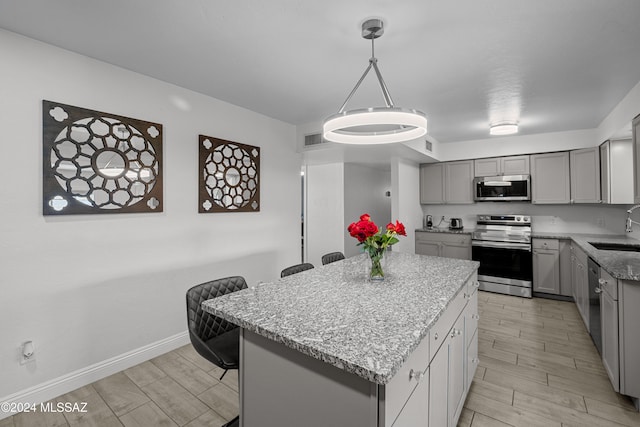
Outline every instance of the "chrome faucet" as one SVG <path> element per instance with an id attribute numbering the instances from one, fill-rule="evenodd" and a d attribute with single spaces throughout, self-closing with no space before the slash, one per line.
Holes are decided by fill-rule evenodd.
<path id="1" fill-rule="evenodd" d="M 632 226 L 633 224 L 640 225 L 640 222 L 632 221 L 631 216 L 632 212 L 637 209 L 640 208 L 640 204 L 639 204 L 632 206 L 627 212 L 626 225 L 626 229 L 625 227 L 626 232 L 632 232 Z"/>

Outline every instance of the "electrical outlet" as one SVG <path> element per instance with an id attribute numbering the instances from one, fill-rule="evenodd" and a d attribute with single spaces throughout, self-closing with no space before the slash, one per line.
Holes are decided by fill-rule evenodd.
<path id="1" fill-rule="evenodd" d="M 27 341 L 22 344 L 19 350 L 20 350 L 20 364 L 23 365 L 30 362 L 34 362 L 36 359 L 35 351 L 35 347 L 32 341 Z"/>

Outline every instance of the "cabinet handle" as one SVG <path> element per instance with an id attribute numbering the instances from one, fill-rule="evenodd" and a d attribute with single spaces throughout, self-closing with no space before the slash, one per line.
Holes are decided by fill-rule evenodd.
<path id="1" fill-rule="evenodd" d="M 451 338 L 455 338 L 455 337 L 460 335 L 461 333 L 461 331 L 454 328 L 451 333 Z"/>
<path id="2" fill-rule="evenodd" d="M 604 285 L 608 284 L 608 281 L 607 281 L 603 279 L 599 279 L 598 282 L 600 285 Z"/>
<path id="3" fill-rule="evenodd" d="M 416 380 L 419 384 L 424 376 L 424 372 L 420 371 L 416 371 L 413 369 L 411 369 L 409 373 L 409 379 L 411 380 L 415 379 Z"/>
<path id="4" fill-rule="evenodd" d="M 479 288 L 480 285 L 478 281 L 477 281 L 476 282 L 475 281 L 473 285 L 475 288 Z"/>
<path id="5" fill-rule="evenodd" d="M 472 314 L 472 318 L 478 320 L 479 320 L 480 316 L 477 314 Z"/>
<path id="6" fill-rule="evenodd" d="M 477 358 L 472 358 L 472 363 L 475 364 L 479 362 L 479 359 Z"/>
<path id="7" fill-rule="evenodd" d="M 598 294 L 602 293 L 602 292 L 601 288 L 597 287 L 595 287 L 594 290 L 595 293 Z"/>
<path id="8" fill-rule="evenodd" d="M 438 340 L 439 337 L 437 332 L 436 331 L 434 338 L 436 340 Z"/>

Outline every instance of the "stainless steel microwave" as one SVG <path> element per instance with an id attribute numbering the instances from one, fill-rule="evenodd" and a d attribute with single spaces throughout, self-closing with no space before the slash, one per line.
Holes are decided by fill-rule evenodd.
<path id="1" fill-rule="evenodd" d="M 474 179 L 474 201 L 527 201 L 531 200 L 531 192 L 530 175 L 513 175 L 511 176 L 478 177 Z"/>

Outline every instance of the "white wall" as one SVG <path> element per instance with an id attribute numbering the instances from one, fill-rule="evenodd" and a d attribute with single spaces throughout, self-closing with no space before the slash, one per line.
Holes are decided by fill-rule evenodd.
<path id="1" fill-rule="evenodd" d="M 628 127 L 633 118 L 639 114 L 640 114 L 640 81 L 622 100 L 599 125 L 597 131 L 597 138 L 598 144 L 610 138 L 622 129 Z"/>
<path id="2" fill-rule="evenodd" d="M 523 154 L 529 154 L 585 148 L 599 145 L 602 141 L 598 141 L 595 129 L 528 135 L 519 135 L 496 137 L 479 140 L 475 140 L 445 143 L 439 144 L 438 161 L 448 161 Z"/>
<path id="3" fill-rule="evenodd" d="M 419 164 L 402 159 L 394 158 L 391 162 L 392 200 L 391 216 L 394 223 L 397 219 L 404 224 L 407 232 L 407 237 L 401 237 L 399 243 L 392 247 L 394 251 L 409 253 L 415 253 L 415 229 L 422 227 L 422 220 L 423 214 L 421 206 L 419 202 Z"/>
<path id="4" fill-rule="evenodd" d="M 185 290 L 201 282 L 230 275 L 244 275 L 249 283 L 277 278 L 281 268 L 300 260 L 300 155 L 295 152 L 295 127 L 265 116 L 144 76 L 0 30 L 0 49 L 2 53 L 0 122 L 3 133 L 0 148 L 2 188 L 0 234 L 1 283 L 0 314 L 0 399 L 53 379 L 186 331 Z M 81 215 L 50 217 L 42 216 L 42 99 L 50 100 L 164 124 L 164 212 L 155 214 Z M 260 213 L 197 214 L 198 157 L 197 146 L 200 133 L 261 147 L 261 209 Z M 24 340 L 34 340 L 37 361 L 23 366 L 18 363 L 18 348 Z"/>
<path id="5" fill-rule="evenodd" d="M 345 163 L 344 168 L 344 230 L 344 254 L 348 257 L 362 253 L 362 248 L 355 245 L 359 242 L 348 234 L 347 229 L 349 224 L 356 222 L 363 213 L 368 213 L 376 224 L 380 227 L 385 227 L 391 220 L 391 197 L 387 197 L 385 193 L 391 190 L 391 174 L 389 169 L 350 163 Z"/>
<path id="6" fill-rule="evenodd" d="M 344 252 L 344 193 L 345 182 L 344 177 L 344 163 L 333 163 L 322 165 L 307 165 L 305 172 L 306 198 L 305 219 L 305 260 L 316 266 L 321 266 L 321 256 L 327 253 L 337 251 Z"/>

